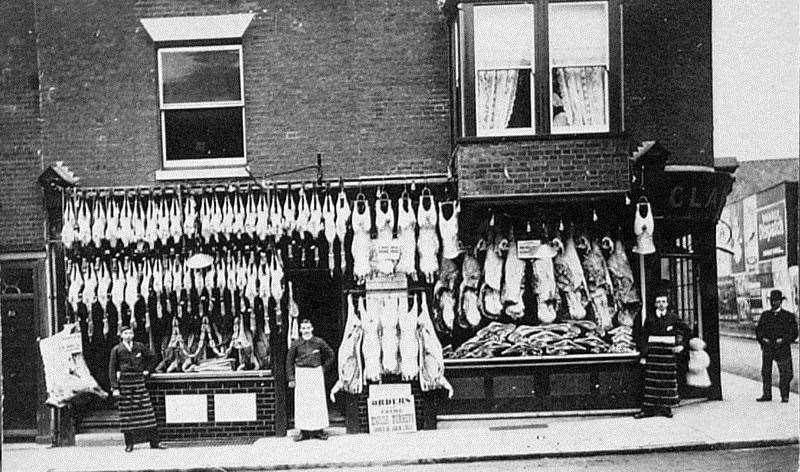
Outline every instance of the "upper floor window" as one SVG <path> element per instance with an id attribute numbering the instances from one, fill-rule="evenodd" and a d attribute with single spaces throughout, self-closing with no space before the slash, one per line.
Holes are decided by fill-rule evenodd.
<path id="1" fill-rule="evenodd" d="M 245 165 L 244 99 L 241 45 L 225 45 L 223 46 L 167 47 L 158 49 L 158 61 L 163 160 L 165 168 L 205 165 L 224 166 Z"/>
<path id="2" fill-rule="evenodd" d="M 453 28 L 456 56 L 454 65 L 457 90 L 456 100 L 461 111 L 460 136 L 492 136 L 573 133 L 605 133 L 619 130 L 620 62 L 620 12 L 615 0 L 572 2 L 538 0 L 531 3 L 504 3 L 460 4 L 458 18 Z"/>

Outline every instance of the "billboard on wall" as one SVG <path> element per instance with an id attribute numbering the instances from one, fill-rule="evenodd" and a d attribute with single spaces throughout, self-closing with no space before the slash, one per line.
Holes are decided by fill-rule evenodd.
<path id="1" fill-rule="evenodd" d="M 745 271 L 744 231 L 743 222 L 743 204 L 741 200 L 729 206 L 729 212 L 732 237 L 732 249 L 733 251 L 731 269 L 731 273 L 741 273 Z"/>
<path id="2" fill-rule="evenodd" d="M 757 215 L 758 231 L 758 240 L 759 260 L 765 260 L 786 255 L 786 208 L 785 201 L 781 201 L 758 209 Z"/>
<path id="3" fill-rule="evenodd" d="M 755 273 L 758 269 L 758 243 L 757 220 L 751 216 L 755 215 L 757 210 L 757 204 L 756 195 L 751 195 L 742 200 L 742 214 L 749 217 L 742 217 L 742 234 L 743 238 L 745 271 Z"/>

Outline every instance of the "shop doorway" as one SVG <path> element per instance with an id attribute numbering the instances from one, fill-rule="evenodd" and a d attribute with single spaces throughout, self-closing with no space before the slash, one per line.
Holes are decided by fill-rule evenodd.
<path id="1" fill-rule="evenodd" d="M 4 261 L 0 267 L 0 308 L 2 315 L 3 427 L 5 440 L 34 440 L 37 433 L 37 424 L 38 394 L 37 383 L 40 373 L 37 344 L 37 329 L 39 325 L 40 313 L 37 285 L 39 279 L 37 261 Z"/>

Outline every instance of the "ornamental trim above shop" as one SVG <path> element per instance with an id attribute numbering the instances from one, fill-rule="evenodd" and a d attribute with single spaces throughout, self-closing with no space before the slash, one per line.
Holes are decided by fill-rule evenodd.
<path id="1" fill-rule="evenodd" d="M 139 19 L 154 42 L 182 41 L 228 39 L 237 39 L 242 37 L 255 15 L 251 13 L 237 14 L 151 18 Z"/>

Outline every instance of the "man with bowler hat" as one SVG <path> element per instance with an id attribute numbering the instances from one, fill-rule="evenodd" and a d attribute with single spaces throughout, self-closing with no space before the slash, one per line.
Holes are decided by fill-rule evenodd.
<path id="1" fill-rule="evenodd" d="M 787 403 L 789 399 L 789 388 L 793 375 L 793 368 L 791 354 L 791 343 L 798 337 L 798 329 L 794 314 L 780 308 L 785 297 L 780 290 L 772 290 L 770 294 L 771 309 L 762 312 L 756 328 L 756 337 L 762 349 L 762 378 L 763 392 L 761 397 L 756 400 L 760 402 L 771 401 L 772 377 L 772 362 L 776 361 L 780 375 L 779 386 L 782 402 Z"/>

